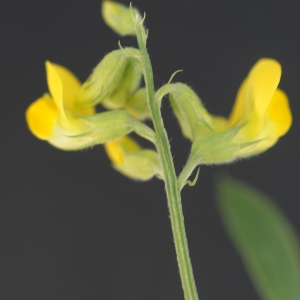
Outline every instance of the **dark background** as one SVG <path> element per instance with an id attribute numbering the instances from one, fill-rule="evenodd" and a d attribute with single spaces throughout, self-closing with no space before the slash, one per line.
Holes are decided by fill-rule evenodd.
<path id="1" fill-rule="evenodd" d="M 46 59 L 69 67 L 83 82 L 91 70 L 106 53 L 117 48 L 118 36 L 106 27 L 100 16 L 100 0 L 30 0 L 0 0 L 1 64 L 1 128 L 0 257 L 0 300 L 121 299 L 183 299 L 175 255 L 163 183 L 157 179 L 144 183 L 131 181 L 113 170 L 101 146 L 79 152 L 62 152 L 35 138 L 29 131 L 25 122 L 24 113 L 28 105 L 47 91 L 44 63 Z M 183 190 L 183 206 L 192 261 L 200 299 L 258 299 L 240 260 L 222 228 L 216 205 L 213 180 L 218 172 L 225 172 L 251 183 L 271 196 L 289 218 L 299 234 L 300 230 L 299 207 L 299 139 L 300 25 L 298 1 L 281 0 L 239 1 L 206 0 L 198 1 L 155 1 L 137 0 L 133 3 L 147 14 L 146 24 L 150 31 L 148 49 L 152 60 L 157 88 L 167 82 L 171 74 L 178 69 L 185 69 L 175 79 L 189 84 L 196 90 L 211 113 L 227 116 L 231 109 L 239 85 L 255 62 L 262 57 L 273 57 L 282 64 L 283 74 L 280 86 L 289 96 L 294 119 L 291 130 L 270 150 L 259 156 L 227 166 L 202 167 L 197 185 Z M 183 138 L 166 100 L 163 111 L 178 173 L 184 164 L 189 150 L 189 143 Z M 121 38 L 123 47 L 135 45 L 134 38 Z"/>

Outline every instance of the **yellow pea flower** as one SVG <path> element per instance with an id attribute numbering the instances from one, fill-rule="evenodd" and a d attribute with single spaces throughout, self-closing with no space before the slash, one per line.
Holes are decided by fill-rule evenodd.
<path id="1" fill-rule="evenodd" d="M 26 118 L 28 126 L 32 133 L 41 140 L 47 141 L 54 146 L 63 150 L 76 150 L 85 148 L 93 145 L 107 142 L 125 135 L 134 130 L 143 136 L 151 134 L 146 130 L 144 125 L 139 123 L 126 110 L 119 110 L 95 114 L 95 109 L 93 106 L 80 109 L 77 100 L 77 95 L 81 88 L 81 85 L 77 78 L 67 69 L 59 65 L 51 63 L 47 60 L 46 65 L 47 78 L 50 95 L 46 94 L 31 104 L 26 111 Z"/>
<path id="2" fill-rule="evenodd" d="M 274 145 L 278 140 L 282 136 L 289 130 L 292 122 L 292 117 L 287 96 L 283 91 L 278 88 L 281 75 L 281 67 L 279 63 L 272 59 L 262 58 L 253 66 L 248 75 L 239 88 L 234 106 L 228 119 L 221 117 L 208 114 L 201 102 L 194 99 L 194 107 L 200 107 L 204 113 L 201 114 L 201 118 L 192 110 L 188 106 L 180 97 L 171 99 L 184 134 L 193 141 L 190 157 L 183 173 L 182 178 L 186 179 L 188 174 L 199 164 L 214 164 L 227 163 L 239 158 L 247 157 L 253 155 L 263 152 Z M 192 90 L 187 92 L 191 94 Z M 184 108 L 180 110 L 177 108 Z"/>
<path id="3" fill-rule="evenodd" d="M 279 63 L 272 59 L 263 58 L 259 60 L 253 67 L 239 89 L 233 109 L 227 122 L 224 122 L 224 127 L 228 128 L 239 125 L 244 124 L 234 140 L 240 143 L 256 142 L 251 145 L 240 150 L 237 156 L 243 157 L 263 152 L 275 144 L 281 136 L 285 134 L 289 129 L 292 122 L 292 118 L 287 95 L 281 90 L 278 87 L 281 75 L 281 67 Z"/>
<path id="4" fill-rule="evenodd" d="M 125 136 L 118 139 L 109 142 L 104 145 L 105 150 L 108 156 L 112 162 L 114 168 L 124 175 L 130 178 L 143 181 L 148 180 L 155 176 L 161 177 L 162 175 L 161 169 L 157 152 L 153 150 L 147 149 L 142 149 L 136 141 L 128 136 Z"/>
<path id="5" fill-rule="evenodd" d="M 26 112 L 26 118 L 28 126 L 32 133 L 39 139 L 48 141 L 50 143 L 59 148 L 66 149 L 76 148 L 80 142 L 78 139 L 72 139 L 72 136 L 84 133 L 89 130 L 90 126 L 86 120 L 79 118 L 81 116 L 93 115 L 96 110 L 92 107 L 80 110 L 76 106 L 75 97 L 81 86 L 81 84 L 77 78 L 67 69 L 62 66 L 46 61 L 46 69 L 47 81 L 50 93 L 50 95 L 46 94 L 38 99 L 29 106 Z"/>

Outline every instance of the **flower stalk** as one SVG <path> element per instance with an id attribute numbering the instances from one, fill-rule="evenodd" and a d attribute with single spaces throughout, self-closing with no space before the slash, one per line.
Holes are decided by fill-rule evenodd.
<path id="1" fill-rule="evenodd" d="M 161 164 L 166 191 L 174 240 L 177 258 L 181 280 L 185 298 L 187 300 L 197 300 L 198 296 L 192 268 L 185 228 L 181 200 L 180 189 L 175 172 L 168 137 L 164 127 L 160 109 L 160 103 L 155 100 L 155 94 L 152 67 L 151 62 L 146 47 L 146 32 L 141 22 L 136 22 L 136 32 L 138 45 L 142 55 L 140 59 L 145 81 L 147 93 L 147 99 L 152 118 L 153 124 L 156 134 L 156 143 L 155 143 Z"/>

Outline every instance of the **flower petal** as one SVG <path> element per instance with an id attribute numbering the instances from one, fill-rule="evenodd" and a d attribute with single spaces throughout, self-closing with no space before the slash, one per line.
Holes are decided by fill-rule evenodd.
<path id="1" fill-rule="evenodd" d="M 79 120 L 72 115 L 77 115 L 81 116 L 88 115 L 92 115 L 95 113 L 95 109 L 92 107 L 82 110 L 77 109 L 75 106 L 75 96 L 80 88 L 80 83 L 76 77 L 67 69 L 59 65 L 51 63 L 48 61 L 46 61 L 46 69 L 48 85 L 50 91 L 52 96 L 55 103 L 58 108 L 60 117 L 59 120 L 61 127 L 66 129 L 68 131 L 73 131 L 74 133 L 78 132 L 77 133 L 85 131 L 87 127 L 85 123 Z"/>
<path id="2" fill-rule="evenodd" d="M 243 158 L 259 154 L 267 150 L 275 144 L 278 140 L 278 138 L 274 138 L 270 137 L 272 138 L 267 138 L 260 140 L 262 141 L 257 141 L 257 143 L 253 143 L 253 145 L 244 148 L 240 150 L 238 156 L 239 158 Z"/>
<path id="3" fill-rule="evenodd" d="M 63 91 L 62 82 L 56 68 L 54 64 L 53 64 L 48 61 L 46 61 L 46 70 L 48 86 L 49 90 L 54 101 L 60 113 L 68 123 L 68 120 L 65 114 L 65 112 L 63 100 Z"/>
<path id="4" fill-rule="evenodd" d="M 272 100 L 274 94 L 278 86 L 280 80 L 281 74 L 281 68 L 280 64 L 276 61 L 272 59 L 260 59 L 256 64 L 250 72 L 249 80 L 249 84 L 252 89 L 252 96 L 254 99 L 254 106 L 257 113 L 263 118 Z"/>
<path id="5" fill-rule="evenodd" d="M 106 153 L 114 165 L 120 165 L 124 164 L 124 160 L 125 152 L 123 151 L 134 152 L 141 150 L 140 146 L 132 139 L 128 136 L 124 136 L 116 140 L 111 141 L 107 143 L 104 145 Z"/>
<path id="6" fill-rule="evenodd" d="M 64 108 L 72 112 L 75 108 L 75 97 L 80 88 L 81 84 L 74 74 L 64 67 L 63 66 L 46 61 L 46 66 L 48 85 L 53 98 L 57 101 L 62 97 Z"/>
<path id="7" fill-rule="evenodd" d="M 50 97 L 45 96 L 38 99 L 29 106 L 26 112 L 26 118 L 28 126 L 31 132 L 38 138 L 43 140 L 47 140 L 51 137 L 53 129 L 56 123 L 58 114 L 58 110 L 54 102 Z"/>
<path id="8" fill-rule="evenodd" d="M 127 136 L 124 136 L 120 138 L 109 142 L 105 144 L 105 150 L 107 154 L 113 163 L 113 167 L 121 173 L 126 176 L 133 179 L 146 181 L 150 179 L 155 175 L 161 178 L 162 176 L 161 168 L 157 152 L 153 150 L 147 149 L 142 149 L 135 140 Z"/>
<path id="9" fill-rule="evenodd" d="M 272 99 L 280 80 L 281 74 L 281 67 L 279 63 L 272 59 L 268 59 L 261 59 L 254 65 L 249 74 L 242 84 L 238 92 L 236 100 L 232 111 L 230 115 L 229 120 L 231 125 L 244 122 L 247 119 L 248 115 L 254 112 L 257 114 L 259 120 L 263 119 Z"/>
<path id="10" fill-rule="evenodd" d="M 289 129 L 291 125 L 292 121 L 292 117 L 291 112 L 289 106 L 288 99 L 285 93 L 278 88 L 275 92 L 264 119 L 262 123 L 261 129 L 255 138 L 258 142 L 240 151 L 239 157 L 245 157 L 263 152 L 274 145 L 278 141 L 279 137 L 285 134 Z M 250 131 L 255 129 L 255 126 L 248 126 L 247 125 L 242 129 L 238 137 L 239 141 L 246 141 L 251 139 L 251 135 L 254 140 L 254 133 Z M 253 119 L 249 121 L 249 125 L 250 124 L 258 123 Z M 253 117 L 258 117 L 254 113 Z"/>
<path id="11" fill-rule="evenodd" d="M 274 95 L 270 105 L 267 111 L 267 117 L 268 121 L 272 124 L 272 132 L 270 132 L 270 135 L 274 137 L 279 137 L 285 134 L 289 129 L 292 123 L 292 117 L 290 109 L 287 95 L 281 90 L 277 89 Z"/>

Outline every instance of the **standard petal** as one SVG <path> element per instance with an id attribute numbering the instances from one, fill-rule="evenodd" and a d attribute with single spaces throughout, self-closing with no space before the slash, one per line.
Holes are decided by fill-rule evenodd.
<path id="1" fill-rule="evenodd" d="M 50 97 L 45 96 L 38 99 L 29 106 L 26 112 L 26 118 L 28 126 L 32 133 L 38 138 L 43 140 L 47 140 L 51 137 L 53 129 L 57 121 L 58 114 L 58 110 L 54 102 Z"/>
<path id="2" fill-rule="evenodd" d="M 243 122 L 247 119 L 248 114 L 255 112 L 260 120 L 263 120 L 280 80 L 281 74 L 281 67 L 279 63 L 272 59 L 263 58 L 259 60 L 253 67 L 247 77 L 242 84 L 238 92 L 234 106 L 229 118 L 231 125 Z"/>
<path id="3" fill-rule="evenodd" d="M 56 68 L 54 64 L 53 64 L 48 61 L 46 61 L 46 70 L 48 86 L 49 90 L 54 101 L 60 113 L 65 119 L 68 122 L 65 112 L 63 100 L 63 91 L 62 82 Z"/>
<path id="4" fill-rule="evenodd" d="M 75 96 L 78 91 L 80 87 L 80 83 L 74 75 L 69 71 L 65 68 L 59 65 L 51 63 L 48 61 L 46 61 L 46 67 L 48 86 L 51 94 L 55 103 L 58 108 L 59 112 L 59 120 L 61 127 L 66 129 L 67 131 L 71 131 L 79 133 L 85 131 L 86 129 L 84 122 L 76 121 L 77 119 L 72 116 L 74 115 L 84 116 L 87 115 L 92 115 L 95 113 L 95 109 L 93 107 L 82 110 L 77 109 L 75 106 Z"/>
<path id="5" fill-rule="evenodd" d="M 80 82 L 74 74 L 64 67 L 60 65 L 46 61 L 46 65 L 48 85 L 53 98 L 57 98 L 62 97 L 64 108 L 74 113 L 75 105 L 75 97 L 80 88 L 81 84 Z"/>
<path id="6" fill-rule="evenodd" d="M 79 81 L 74 74 L 64 67 L 50 62 L 46 60 L 46 68 L 48 85 L 50 92 L 60 111 L 67 121 L 65 111 L 69 111 L 75 115 L 81 116 L 92 115 L 95 113 L 95 108 L 91 107 L 84 109 L 78 109 L 76 106 L 75 97 L 79 90 L 81 85 Z"/>
<path id="7" fill-rule="evenodd" d="M 280 80 L 281 74 L 281 68 L 280 64 L 276 61 L 272 59 L 260 59 L 255 65 L 250 72 L 249 77 L 249 84 L 254 102 L 254 106 L 257 114 L 263 118 L 271 102 Z"/>

